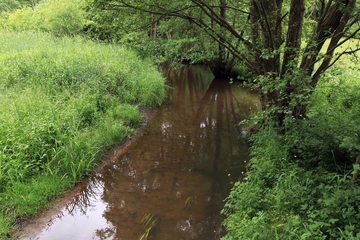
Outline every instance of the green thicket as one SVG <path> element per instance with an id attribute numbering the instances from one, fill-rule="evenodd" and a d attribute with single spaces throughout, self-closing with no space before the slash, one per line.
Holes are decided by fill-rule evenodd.
<path id="1" fill-rule="evenodd" d="M 8 1 L 7 7 L 3 6 L 3 12 L 0 4 L 0 27 L 3 28 L 20 31 L 25 30 L 33 30 L 50 32 L 57 36 L 81 34 L 86 23 L 85 17 L 84 4 L 84 0 L 47 0 L 39 1 L 39 3 L 35 4 L 36 1 L 32 4 L 19 3 L 19 1 L 6 0 Z"/>
<path id="2" fill-rule="evenodd" d="M 226 201 L 226 205 L 223 211 L 227 217 L 225 224 L 228 231 L 224 239 L 359 239 L 360 215 L 359 207 L 360 195 L 360 187 L 352 184 L 353 164 L 360 151 L 360 105 L 359 68 L 356 62 L 344 59 L 333 69 L 323 76 L 321 82 L 313 94 L 306 119 L 286 119 L 285 132 L 278 131 L 277 127 L 271 126 L 264 127 L 251 137 L 251 159 L 246 181 L 236 183 Z"/>
<path id="3" fill-rule="evenodd" d="M 188 19 L 165 17 L 167 8 L 183 6 L 189 2 L 181 1 L 162 1 L 148 1 L 147 4 L 132 2 L 140 8 L 155 7 L 151 10 L 157 11 L 157 6 L 167 6 L 159 11 L 164 13 L 164 17 L 156 14 L 152 15 L 132 8 L 123 7 L 121 2 L 117 1 L 110 2 L 106 2 L 87 0 L 87 5 L 86 9 L 87 13 L 86 34 L 94 39 L 99 39 L 104 41 L 117 42 L 128 45 L 135 49 L 143 56 L 151 56 L 157 63 L 170 62 L 176 67 L 181 63 L 206 64 L 211 67 L 218 57 L 219 47 L 213 39 L 203 31 L 199 30 L 193 22 Z M 202 15 L 200 9 L 188 7 L 189 16 L 201 16 L 206 23 L 210 21 Z M 239 64 L 239 60 L 231 64 L 229 59 L 229 65 Z"/>
<path id="4" fill-rule="evenodd" d="M 164 80 L 160 73 L 150 61 L 139 59 L 135 53 L 118 46 L 94 43 L 80 38 L 56 38 L 49 34 L 30 32 L 10 32 L 2 31 L 0 41 L 0 112 L 0 238 L 4 238 L 9 231 L 14 220 L 33 214 L 45 206 L 50 198 L 57 195 L 91 171 L 107 146 L 119 143 L 132 134 L 142 121 L 139 106 L 159 106 L 165 97 Z"/>
<path id="5" fill-rule="evenodd" d="M 6 12 L 21 8 L 22 7 L 33 7 L 41 0 L 2 0 L 0 3 L 0 13 L 2 12 Z"/>

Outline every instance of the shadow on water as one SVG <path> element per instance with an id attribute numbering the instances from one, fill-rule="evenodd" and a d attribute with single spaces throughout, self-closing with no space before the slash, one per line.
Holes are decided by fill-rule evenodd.
<path id="1" fill-rule="evenodd" d="M 165 73 L 169 80 L 168 101 L 157 113 L 145 129 L 142 136 L 130 146 L 126 152 L 106 165 L 91 177 L 84 187 L 57 215 L 53 216 L 48 225 L 35 239 L 123 239 L 127 240 L 138 239 L 219 239 L 223 233 L 221 226 L 222 217 L 220 213 L 224 198 L 228 195 L 231 188 L 231 181 L 237 180 L 245 171 L 245 164 L 248 159 L 248 147 L 246 141 L 239 138 L 240 130 L 235 125 L 250 114 L 258 105 L 257 95 L 241 87 L 230 85 L 227 81 L 216 79 L 205 68 L 197 67 L 189 67 L 176 71 L 166 68 Z"/>

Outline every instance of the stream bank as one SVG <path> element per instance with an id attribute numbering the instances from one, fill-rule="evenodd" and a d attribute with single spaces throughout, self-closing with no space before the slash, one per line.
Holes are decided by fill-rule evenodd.
<path id="1" fill-rule="evenodd" d="M 128 143 L 112 150 L 112 153 L 96 172 L 61 201 L 42 218 L 35 220 L 23 230 L 22 239 L 178 239 L 219 239 L 223 234 L 221 210 L 223 206 L 223 201 L 229 193 L 232 185 L 245 171 L 245 166 L 248 159 L 248 146 L 246 140 L 239 138 L 244 130 L 236 126 L 238 122 L 248 117 L 258 107 L 257 94 L 248 90 L 219 79 L 213 79 L 207 68 L 190 66 L 179 71 L 169 70 L 165 72 L 169 80 L 168 101 L 156 111 L 148 125 Z M 29 232 L 32 226 L 39 226 L 37 232 Z"/>

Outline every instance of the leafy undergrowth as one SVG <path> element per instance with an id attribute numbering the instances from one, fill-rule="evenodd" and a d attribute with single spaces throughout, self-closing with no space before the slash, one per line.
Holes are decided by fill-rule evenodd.
<path id="1" fill-rule="evenodd" d="M 86 23 L 86 19 L 85 18 L 86 14 L 84 10 L 86 5 L 84 0 L 51 0 L 41 1 L 39 0 L 23 1 L 5 0 L 5 3 L 0 3 L 0 29 L 9 29 L 18 31 L 33 30 L 50 32 L 54 35 L 59 36 L 72 36 L 81 34 Z"/>
<path id="2" fill-rule="evenodd" d="M 0 238 L 5 238 L 11 229 L 16 219 L 27 217 L 47 205 L 48 201 L 55 196 L 62 193 L 85 175 L 90 173 L 106 147 L 119 143 L 131 135 L 142 122 L 139 106 L 155 107 L 161 104 L 165 97 L 164 79 L 159 71 L 148 60 L 140 60 L 135 53 L 118 46 L 93 43 L 80 38 L 56 38 L 47 34 L 35 32 L 2 32 L 0 42 L 0 112 Z"/>
<path id="3" fill-rule="evenodd" d="M 335 68 L 324 76 L 313 97 L 306 119 L 300 120 L 287 119 L 285 134 L 279 134 L 275 127 L 267 127 L 252 136 L 251 159 L 246 181 L 236 183 L 233 188 L 227 200 L 223 212 L 227 217 L 224 223 L 227 229 L 227 233 L 222 239 L 341 239 L 345 240 L 354 239 L 360 239 L 360 213 L 359 209 L 360 193 L 360 186 L 352 184 L 353 169 L 352 165 L 360 152 L 360 90 L 358 81 L 360 72 L 356 64 L 349 61 L 344 66 L 348 69 Z"/>

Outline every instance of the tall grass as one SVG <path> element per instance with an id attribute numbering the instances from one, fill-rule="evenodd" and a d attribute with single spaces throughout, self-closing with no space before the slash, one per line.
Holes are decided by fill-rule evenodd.
<path id="1" fill-rule="evenodd" d="M 47 34 L 35 32 L 2 32 L 0 42 L 0 112 L 0 180 L 0 238 L 10 230 L 9 220 L 34 213 L 39 207 L 33 208 L 33 197 L 46 200 L 36 203 L 43 207 L 49 198 L 65 190 L 69 184 L 79 181 L 81 177 L 89 173 L 99 159 L 105 147 L 120 142 L 133 133 L 142 120 L 138 106 L 159 106 L 165 97 L 164 79 L 154 66 L 148 60 L 140 60 L 136 54 L 121 47 L 94 43 L 83 39 L 57 38 Z M 39 190 L 30 186 L 42 183 L 52 185 Z M 18 190 L 23 194 L 15 194 Z"/>

